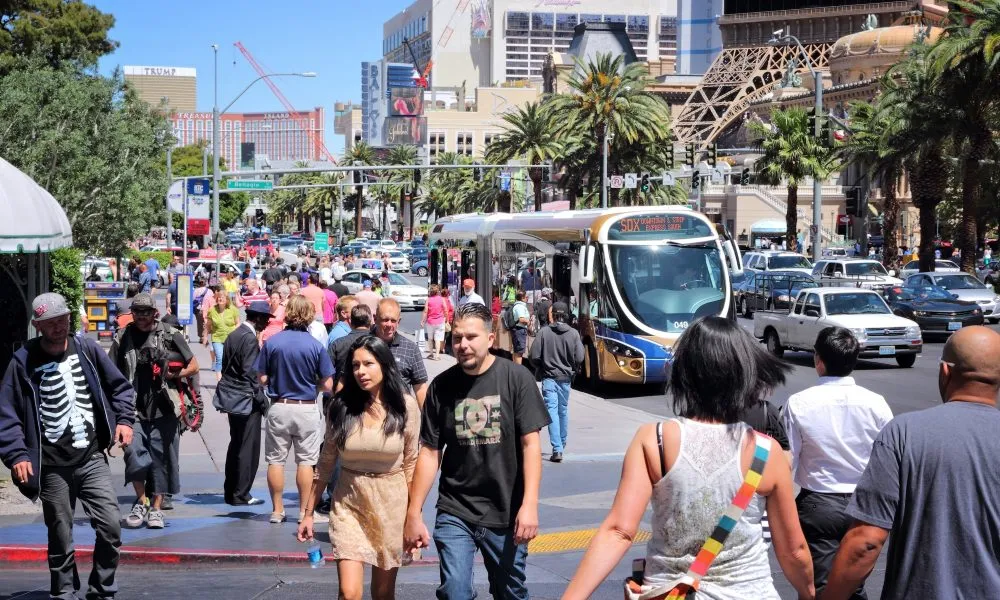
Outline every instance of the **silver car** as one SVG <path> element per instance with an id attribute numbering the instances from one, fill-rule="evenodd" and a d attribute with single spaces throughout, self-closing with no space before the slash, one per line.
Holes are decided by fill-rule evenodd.
<path id="1" fill-rule="evenodd" d="M 934 273 L 956 273 L 961 272 L 959 265 L 952 261 L 939 259 L 935 261 Z M 920 272 L 919 265 L 919 260 L 914 260 L 907 263 L 900 271 L 900 277 L 904 279 Z"/>
<path id="2" fill-rule="evenodd" d="M 913 275 L 906 279 L 906 286 L 919 288 L 929 286 L 939 286 L 949 291 L 959 299 L 976 302 L 989 322 L 994 324 L 1000 322 L 1000 298 L 992 288 L 968 273 L 944 273 L 932 272 Z"/>

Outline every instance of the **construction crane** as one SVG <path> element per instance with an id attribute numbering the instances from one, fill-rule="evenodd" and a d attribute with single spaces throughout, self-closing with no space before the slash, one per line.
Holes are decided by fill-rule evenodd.
<path id="1" fill-rule="evenodd" d="M 421 74 L 416 78 L 417 87 L 428 88 L 428 80 L 427 78 L 430 74 L 433 64 L 432 60 L 428 59 L 427 63 L 423 69 Z M 402 41 L 410 54 L 415 70 L 419 69 L 419 63 L 416 55 L 408 39 L 404 37 Z"/>
<path id="2" fill-rule="evenodd" d="M 315 129 L 311 127 L 307 119 L 296 117 L 300 113 L 291 104 L 268 74 L 255 59 L 249 51 L 241 42 L 237 41 L 234 45 L 238 48 L 251 66 L 265 82 L 289 114 L 290 118 L 306 131 L 312 144 L 319 147 L 321 151 L 321 157 L 337 165 L 337 160 L 327 148 L 322 140 L 316 133 Z"/>

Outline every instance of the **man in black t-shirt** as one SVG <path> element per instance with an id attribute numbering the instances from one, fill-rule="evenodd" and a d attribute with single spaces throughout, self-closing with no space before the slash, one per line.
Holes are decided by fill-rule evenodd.
<path id="1" fill-rule="evenodd" d="M 127 526 L 136 528 L 146 524 L 149 529 L 164 528 L 162 509 L 164 495 L 174 495 L 180 492 L 179 471 L 180 421 L 176 415 L 170 393 L 184 381 L 198 373 L 199 367 L 183 332 L 159 321 L 155 303 L 149 294 L 139 293 L 130 305 L 134 320 L 114 338 L 108 354 L 136 389 L 136 417 L 138 428 L 152 463 L 148 469 L 133 469 L 131 464 L 132 454 L 126 454 L 127 472 L 136 492 L 137 499 L 125 521 Z M 181 368 L 170 368 L 170 363 L 181 363 Z M 147 491 L 147 473 L 153 488 Z M 147 492 L 151 492 L 152 500 L 148 497 Z"/>
<path id="2" fill-rule="evenodd" d="M 421 517 L 422 507 L 436 475 L 440 459 L 441 472 L 434 537 L 440 563 L 441 582 L 436 597 L 461 600 L 475 597 L 472 579 L 474 555 L 477 549 L 482 553 L 494 599 L 528 599 L 525 577 L 527 543 L 536 536 L 538 528 L 538 497 L 541 475 L 541 456 L 539 430 L 549 424 L 550 419 L 532 375 L 526 368 L 488 353 L 494 341 L 490 308 L 471 302 L 457 309 L 452 329 L 453 347 L 458 363 L 435 378 L 429 388 L 422 414 L 421 448 L 411 486 L 404 536 L 406 550 L 428 546 L 431 537 Z"/>
<path id="3" fill-rule="evenodd" d="M 266 284 L 266 291 L 270 294 L 273 290 L 275 283 L 282 278 L 282 271 L 276 267 L 275 262 L 268 258 L 267 268 L 263 272 L 261 276 L 262 281 Z"/>

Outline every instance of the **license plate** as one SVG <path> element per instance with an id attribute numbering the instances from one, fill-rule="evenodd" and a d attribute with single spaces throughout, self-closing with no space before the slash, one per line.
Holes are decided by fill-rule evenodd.
<path id="1" fill-rule="evenodd" d="M 879 355 L 886 356 L 891 356 L 896 354 L 896 348 L 893 346 L 879 346 Z"/>
<path id="2" fill-rule="evenodd" d="M 948 322 L 947 327 L 948 331 L 956 331 L 961 329 L 963 325 L 961 322 Z"/>

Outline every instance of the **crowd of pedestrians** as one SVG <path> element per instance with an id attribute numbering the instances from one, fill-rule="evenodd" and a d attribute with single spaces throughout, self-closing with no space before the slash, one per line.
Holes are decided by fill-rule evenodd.
<path id="1" fill-rule="evenodd" d="M 481 554 L 493 598 L 527 598 L 527 544 L 538 534 L 542 457 L 540 431 L 547 427 L 552 461 L 562 462 L 568 443 L 570 386 L 586 355 L 570 305 L 554 295 L 541 276 L 526 268 L 502 311 L 502 290 L 488 306 L 471 279 L 455 280 L 456 301 L 446 287 L 432 286 L 420 321 L 428 342 L 426 357 L 415 341 L 399 333 L 401 306 L 370 283 L 354 295 L 340 282 L 349 263 L 327 261 L 311 272 L 265 259 L 256 272 L 230 273 L 217 282 L 196 275 L 194 297 L 199 341 L 209 346 L 217 384 L 211 404 L 228 419 L 230 435 L 223 485 L 225 503 L 236 506 L 271 504 L 270 523 L 286 522 L 285 466 L 290 454 L 296 465 L 298 540 L 313 540 L 317 511 L 326 514 L 341 599 L 362 598 L 366 567 L 371 569 L 369 594 L 376 599 L 393 599 L 398 568 L 433 542 L 440 564 L 439 599 L 472 599 L 474 556 Z M 991 459 L 1000 449 L 996 400 L 1000 385 L 1000 335 L 984 327 L 967 327 L 949 338 L 939 369 L 940 407 L 894 418 L 884 398 L 858 385 L 851 376 L 861 347 L 849 329 L 826 328 L 815 343 L 816 385 L 792 395 L 781 412 L 766 401 L 792 367 L 767 353 L 741 326 L 722 318 L 705 318 L 691 324 L 675 345 L 669 392 L 677 418 L 640 427 L 626 451 L 617 495 L 563 597 L 586 598 L 604 583 L 630 548 L 648 507 L 653 513 L 644 564 L 625 585 L 625 598 L 660 598 L 671 592 L 711 599 L 777 598 L 767 551 L 772 543 L 779 567 L 800 598 L 866 599 L 864 584 L 885 544 L 890 546 L 883 598 L 951 597 L 987 598 L 1000 586 L 1000 480 Z M 42 294 L 31 304 L 38 336 L 17 352 L 0 385 L 0 457 L 25 495 L 41 499 L 49 543 L 52 598 L 69 598 L 79 586 L 72 546 L 72 514 L 76 497 L 85 505 L 97 534 L 88 596 L 113 597 L 122 527 L 162 529 L 172 496 L 180 493 L 181 397 L 198 389 L 199 366 L 183 330 L 175 326 L 177 288 L 168 289 L 164 318 L 145 286 L 151 267 L 142 263 L 127 315 L 107 353 L 87 337 L 70 335 L 67 302 L 57 294 Z M 120 516 L 106 453 L 115 443 L 125 448 L 126 478 L 137 496 L 128 515 Z M 444 354 L 446 335 L 457 363 L 431 380 L 424 362 Z M 263 448 L 269 500 L 251 495 Z M 438 492 L 432 533 L 424 523 L 424 504 L 437 478 Z M 513 361 L 495 353 L 499 324 L 511 334 Z"/>

